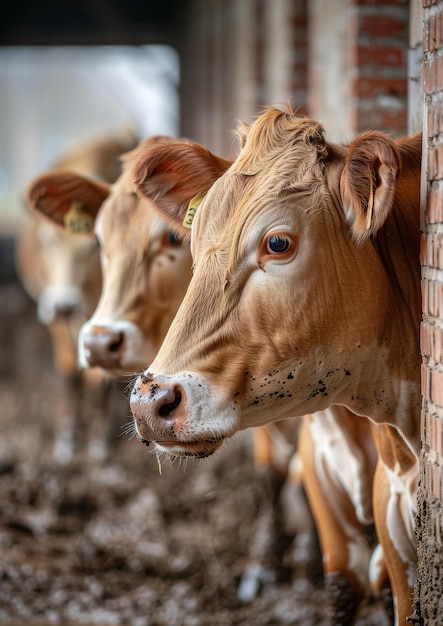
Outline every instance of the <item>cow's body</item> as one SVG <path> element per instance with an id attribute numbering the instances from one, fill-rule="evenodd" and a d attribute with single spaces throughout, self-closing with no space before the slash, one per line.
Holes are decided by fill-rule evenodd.
<path id="1" fill-rule="evenodd" d="M 420 380 L 419 327 L 421 312 L 419 251 L 419 209 L 421 142 L 420 136 L 394 141 L 380 133 L 369 132 L 358 137 L 347 147 L 326 143 L 320 124 L 269 108 L 243 135 L 244 146 L 234 164 L 213 186 L 198 209 L 192 228 L 193 277 L 182 305 L 155 360 L 135 384 L 130 400 L 140 440 L 153 442 L 161 450 L 175 456 L 208 456 L 239 429 L 256 426 L 282 417 L 320 412 L 335 404 L 346 406 L 353 413 L 399 429 L 401 436 L 385 431 L 395 456 L 405 463 L 404 448 L 409 451 L 408 469 L 415 474 L 420 443 Z M 157 204 L 179 227 L 190 198 L 199 193 L 199 174 L 206 166 L 171 148 L 147 168 L 143 158 L 133 172 L 141 193 L 153 193 L 160 180 L 187 172 L 186 185 L 173 187 L 174 202 L 180 199 L 181 209 L 171 209 L 171 193 L 158 193 Z M 381 491 L 386 475 L 394 492 L 403 469 L 378 473 L 373 488 Z M 378 530 L 390 511 L 388 502 L 377 516 Z M 398 620 L 406 620 L 405 602 L 399 601 Z M 380 532 L 386 548 L 386 533 Z"/>
<path id="2" fill-rule="evenodd" d="M 96 384 L 108 386 L 99 376 L 86 375 L 78 368 L 78 336 L 81 326 L 90 316 L 97 305 L 102 283 L 99 254 L 96 242 L 86 235 L 73 237 L 39 214 L 33 212 L 24 220 L 17 246 L 17 269 L 22 283 L 29 295 L 36 301 L 39 320 L 48 328 L 51 339 L 55 368 L 64 383 L 65 392 L 57 419 L 66 421 L 66 425 L 59 424 L 55 450 L 56 458 L 66 462 L 80 445 L 80 440 L 84 433 L 84 414 L 94 396 L 100 401 L 101 392 Z M 129 148 L 133 141 L 133 137 L 117 136 L 88 143 L 66 154 L 55 165 L 111 183 L 117 177 L 120 167 L 118 158 L 121 153 Z"/>

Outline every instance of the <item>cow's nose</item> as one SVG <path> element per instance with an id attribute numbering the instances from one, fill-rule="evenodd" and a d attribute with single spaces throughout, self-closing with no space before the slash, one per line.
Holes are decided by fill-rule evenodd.
<path id="1" fill-rule="evenodd" d="M 93 326 L 83 335 L 83 344 L 85 356 L 89 366 L 94 367 L 96 366 L 111 369 L 119 367 L 123 354 L 125 335 L 121 330 L 117 331 L 106 327 L 98 326 Z"/>
<path id="2" fill-rule="evenodd" d="M 63 317 L 67 318 L 72 316 L 76 312 L 77 308 L 77 304 L 73 303 L 61 302 L 56 302 L 54 306 L 55 317 Z"/>
<path id="3" fill-rule="evenodd" d="M 182 386 L 178 384 L 164 385 L 160 385 L 155 382 L 151 382 L 150 379 L 142 375 L 136 381 L 133 388 L 130 399 L 131 409 L 136 419 L 140 408 L 143 416 L 155 430 L 155 423 L 158 421 L 165 421 L 172 425 L 181 421 L 180 409 L 184 403 L 185 397 L 185 392 Z"/>

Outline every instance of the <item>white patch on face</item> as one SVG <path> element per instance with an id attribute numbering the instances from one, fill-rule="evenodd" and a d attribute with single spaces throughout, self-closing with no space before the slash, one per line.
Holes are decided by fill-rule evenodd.
<path id="1" fill-rule="evenodd" d="M 180 425 L 180 440 L 184 441 L 188 439 L 193 441 L 202 436 L 214 438 L 226 438 L 232 436 L 238 429 L 238 420 L 237 409 L 234 402 L 226 406 L 226 397 L 218 393 L 216 389 L 211 388 L 207 382 L 195 373 L 189 372 L 182 372 L 173 378 L 173 384 L 181 386 L 185 393 L 184 399 L 187 409 L 187 417 L 186 422 Z M 139 396 L 137 401 L 131 401 L 134 415 L 138 413 L 141 420 L 146 419 L 144 405 L 147 405 L 149 413 L 151 394 L 147 393 Z M 159 375 L 154 379 L 157 385 L 167 387 L 171 379 L 165 375 Z M 142 382 L 138 380 L 135 384 L 135 388 Z"/>
<path id="2" fill-rule="evenodd" d="M 98 243 L 100 247 L 100 258 L 102 269 L 104 271 L 108 263 L 108 259 L 104 254 L 102 250 L 103 241 L 104 239 L 101 214 L 102 216 L 102 211 L 99 211 L 95 223 L 94 229 Z"/>
<path id="3" fill-rule="evenodd" d="M 146 340 L 138 327 L 131 322 L 124 320 L 97 319 L 93 317 L 81 327 L 79 338 L 79 363 L 81 367 L 86 368 L 90 367 L 88 359 L 89 357 L 87 349 L 85 347 L 85 336 L 96 326 L 107 329 L 111 332 L 116 333 L 123 333 L 124 337 L 124 346 L 121 358 L 119 362 L 119 369 L 123 370 L 129 373 L 134 373 L 138 372 L 146 367 L 146 363 L 153 359 L 155 355 L 154 348 L 150 341 Z"/>
<path id="4" fill-rule="evenodd" d="M 74 309 L 80 305 L 82 298 L 79 288 L 74 286 L 55 286 L 44 289 L 39 298 L 37 311 L 38 317 L 41 323 L 47 325 L 51 324 L 54 320 L 57 314 L 57 309 L 66 309 L 70 308 Z"/>

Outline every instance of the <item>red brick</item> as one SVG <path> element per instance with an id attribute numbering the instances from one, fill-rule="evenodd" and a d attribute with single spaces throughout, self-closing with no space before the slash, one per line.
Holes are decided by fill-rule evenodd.
<path id="1" fill-rule="evenodd" d="M 420 328 L 420 344 L 421 352 L 427 355 L 431 355 L 432 335 L 432 331 L 428 325 L 422 324 Z"/>
<path id="2" fill-rule="evenodd" d="M 429 26 L 429 19 L 424 19 L 423 22 L 423 49 L 424 53 L 428 53 L 430 51 L 429 34 L 430 31 Z"/>
<path id="3" fill-rule="evenodd" d="M 421 265 L 426 266 L 428 262 L 427 261 L 427 236 L 423 233 L 421 234 L 420 245 L 420 261 Z"/>
<path id="4" fill-rule="evenodd" d="M 431 16 L 429 20 L 428 40 L 429 42 L 429 49 L 431 52 L 437 49 L 436 41 L 436 20 L 435 16 Z"/>
<path id="5" fill-rule="evenodd" d="M 437 282 L 436 284 L 435 282 L 436 292 L 436 316 L 440 318 L 443 318 L 443 284 L 439 282 Z"/>
<path id="6" fill-rule="evenodd" d="M 403 68 L 405 63 L 405 56 L 406 50 L 404 46 L 397 45 L 395 46 L 364 46 L 360 45 L 357 51 L 357 64 L 360 66 L 370 66 L 374 65 L 378 67 L 399 67 Z"/>
<path id="7" fill-rule="evenodd" d="M 374 101 L 373 106 L 369 107 L 357 106 L 357 130 L 363 131 L 369 128 L 374 128 L 394 133 L 396 132 L 405 133 L 407 128 L 407 118 L 406 103 L 404 110 L 394 110 L 381 107 Z"/>
<path id="8" fill-rule="evenodd" d="M 360 17 L 360 36 L 371 37 L 388 37 L 397 38 L 403 36 L 406 44 L 407 41 L 407 34 L 408 30 L 406 20 L 399 19 L 395 17 L 387 15 L 365 15 Z"/>
<path id="9" fill-rule="evenodd" d="M 442 472 L 440 467 L 437 463 L 433 463 L 432 471 L 433 475 L 432 479 L 433 487 L 432 491 L 433 495 L 440 499 L 441 493 L 441 486 Z"/>
<path id="10" fill-rule="evenodd" d="M 434 422 L 433 426 L 434 426 L 433 430 L 432 445 L 440 457 L 443 456 L 443 434 L 442 419 L 434 416 L 433 420 Z"/>
<path id="11" fill-rule="evenodd" d="M 426 214 L 426 221 L 429 223 L 438 223 L 443 222 L 443 207 L 442 192 L 439 190 L 435 190 L 430 192 L 429 192 L 428 196 Z"/>
<path id="12" fill-rule="evenodd" d="M 421 426 L 420 430 L 421 434 L 421 440 L 424 442 L 426 439 L 426 431 L 427 433 L 426 426 L 426 419 L 427 415 L 423 407 L 422 407 L 421 411 L 421 415 L 420 422 Z"/>
<path id="13" fill-rule="evenodd" d="M 431 372 L 431 389 L 430 398 L 433 403 L 439 406 L 443 407 L 443 372 L 435 371 L 435 370 Z"/>
<path id="14" fill-rule="evenodd" d="M 443 332 L 440 328 L 434 327 L 433 331 L 434 329 L 432 340 L 432 355 L 436 362 L 443 364 Z"/>
<path id="15" fill-rule="evenodd" d="M 423 67 L 423 84 L 424 92 L 428 94 L 435 92 L 437 81 L 437 64 L 433 58 L 429 58 L 424 60 Z"/>
<path id="16" fill-rule="evenodd" d="M 437 68 L 437 88 L 441 91 L 443 88 L 443 56 L 438 57 Z"/>
<path id="17" fill-rule="evenodd" d="M 375 76 L 360 76 L 356 82 L 357 95 L 360 97 L 371 97 L 381 95 L 391 95 L 403 98 L 407 96 L 407 83 L 406 78 L 390 78 Z"/>
<path id="18" fill-rule="evenodd" d="M 428 293 L 429 281 L 424 279 L 423 278 L 421 282 L 422 304 L 422 309 L 423 313 L 429 313 L 427 306 L 428 300 Z"/>
<path id="19" fill-rule="evenodd" d="M 421 387 L 422 393 L 424 397 L 429 399 L 430 395 L 429 393 L 430 389 L 429 386 L 429 382 L 428 369 L 425 364 L 421 363 Z"/>
<path id="20" fill-rule="evenodd" d="M 436 34 L 435 32 L 436 40 L 436 49 L 438 49 L 441 47 L 443 39 L 442 36 L 442 19 L 443 15 L 441 13 L 436 16 Z"/>

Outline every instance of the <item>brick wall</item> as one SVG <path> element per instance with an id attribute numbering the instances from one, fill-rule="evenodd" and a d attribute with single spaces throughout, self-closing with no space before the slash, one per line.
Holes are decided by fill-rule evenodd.
<path id="1" fill-rule="evenodd" d="M 415 598 L 417 609 L 415 619 L 417 624 L 436 625 L 442 623 L 443 537 L 443 282 L 443 35 L 443 1 L 423 0 L 423 58 L 424 130 L 422 232 L 421 250 L 423 319 L 421 324 L 422 374 L 422 391 L 423 395 L 421 468 L 417 523 L 419 568 L 420 580 L 416 587 Z"/>
<path id="2" fill-rule="evenodd" d="M 357 0 L 356 5 L 357 33 L 356 62 L 358 73 L 354 87 L 357 100 L 357 130 L 363 130 L 369 127 L 386 130 L 394 134 L 403 133 L 407 126 L 407 61 L 409 5 L 403 0 Z"/>
<path id="3" fill-rule="evenodd" d="M 407 128 L 407 67 L 409 0 L 327 0 L 272 0 L 193 0 L 185 29 L 187 34 L 182 67 L 182 112 L 183 132 L 220 154 L 229 154 L 234 147 L 230 133 L 239 118 L 249 123 L 262 106 L 283 104 L 288 101 L 302 113 L 307 112 L 322 121 L 331 140 L 346 141 L 365 128 L 375 128 L 395 134 L 404 134 Z"/>
<path id="4" fill-rule="evenodd" d="M 310 0 L 309 5 L 309 85 L 308 106 L 313 115 L 322 121 L 332 139 L 346 141 L 359 132 L 372 127 L 395 135 L 404 134 L 407 128 L 407 71 L 409 4 L 406 0 L 329 0 L 327 4 L 322 0 Z"/>

